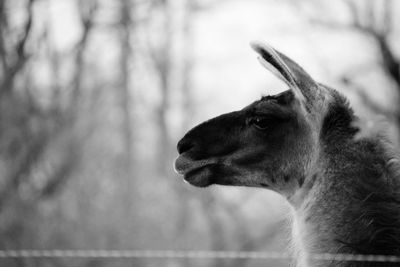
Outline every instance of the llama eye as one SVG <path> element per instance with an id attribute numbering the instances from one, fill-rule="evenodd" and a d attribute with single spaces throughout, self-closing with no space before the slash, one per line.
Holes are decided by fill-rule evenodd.
<path id="1" fill-rule="evenodd" d="M 252 123 L 257 129 L 262 130 L 266 130 L 269 126 L 271 122 L 267 117 L 256 117 L 252 119 Z"/>

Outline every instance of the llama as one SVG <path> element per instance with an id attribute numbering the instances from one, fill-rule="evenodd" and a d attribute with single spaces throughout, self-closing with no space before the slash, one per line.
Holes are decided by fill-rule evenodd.
<path id="1" fill-rule="evenodd" d="M 283 54 L 266 44 L 252 42 L 252 47 L 259 55 L 259 62 L 289 86 L 288 90 L 276 95 L 266 96 L 242 109 L 213 118 L 193 128 L 179 141 L 177 148 L 180 155 L 175 162 L 175 169 L 189 183 L 198 187 L 205 187 L 212 184 L 259 187 L 275 191 L 283 196 L 292 207 L 293 215 L 292 233 L 295 250 L 296 266 L 399 266 L 399 263 L 377 262 L 333 261 L 317 260 L 306 256 L 312 253 L 328 253 L 400 255 L 400 202 L 398 174 L 400 168 L 399 161 L 384 138 L 377 134 L 373 136 L 361 135 L 356 116 L 345 97 L 332 88 L 316 82 L 299 65 Z"/>

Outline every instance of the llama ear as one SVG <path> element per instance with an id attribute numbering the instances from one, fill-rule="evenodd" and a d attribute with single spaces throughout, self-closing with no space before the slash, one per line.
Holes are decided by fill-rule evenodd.
<path id="1" fill-rule="evenodd" d="M 316 99 L 319 94 L 318 90 L 319 90 L 318 84 L 295 62 L 289 58 L 265 43 L 255 42 L 251 42 L 251 46 L 260 56 L 258 58 L 261 64 L 286 83 L 294 93 L 297 99 L 308 107 L 313 106 Z"/>

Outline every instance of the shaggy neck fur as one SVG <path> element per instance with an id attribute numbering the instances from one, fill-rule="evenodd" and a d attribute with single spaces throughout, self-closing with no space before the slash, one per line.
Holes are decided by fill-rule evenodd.
<path id="1" fill-rule="evenodd" d="M 337 118 L 340 114 L 335 111 L 335 126 L 336 132 L 328 131 L 324 134 L 321 143 L 323 147 L 317 169 L 312 176 L 307 178 L 303 187 L 296 193 L 297 197 L 289 200 L 294 208 L 293 233 L 294 243 L 297 253 L 297 267 L 326 266 L 375 266 L 399 266 L 399 263 L 317 261 L 306 258 L 308 253 L 338 253 L 388 255 L 400 255 L 400 200 L 398 174 L 399 167 L 398 160 L 390 155 L 382 138 L 373 138 L 356 140 L 350 125 L 351 118 Z M 344 128 L 337 127 L 339 122 Z M 349 110 L 343 110 L 350 116 Z"/>

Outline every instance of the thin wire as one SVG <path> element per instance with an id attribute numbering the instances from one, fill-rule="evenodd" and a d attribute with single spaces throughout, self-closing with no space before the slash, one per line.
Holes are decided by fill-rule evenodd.
<path id="1" fill-rule="evenodd" d="M 213 258 L 240 259 L 276 259 L 289 260 L 294 258 L 289 253 L 273 252 L 239 251 L 201 251 L 189 250 L 185 251 L 175 250 L 0 250 L 0 258 L 200 258 L 209 259 Z M 336 254 L 324 253 L 322 254 L 312 254 L 308 255 L 308 258 L 313 260 L 336 261 L 376 262 L 400 262 L 400 256 L 388 255 L 368 255 L 346 254 Z"/>

